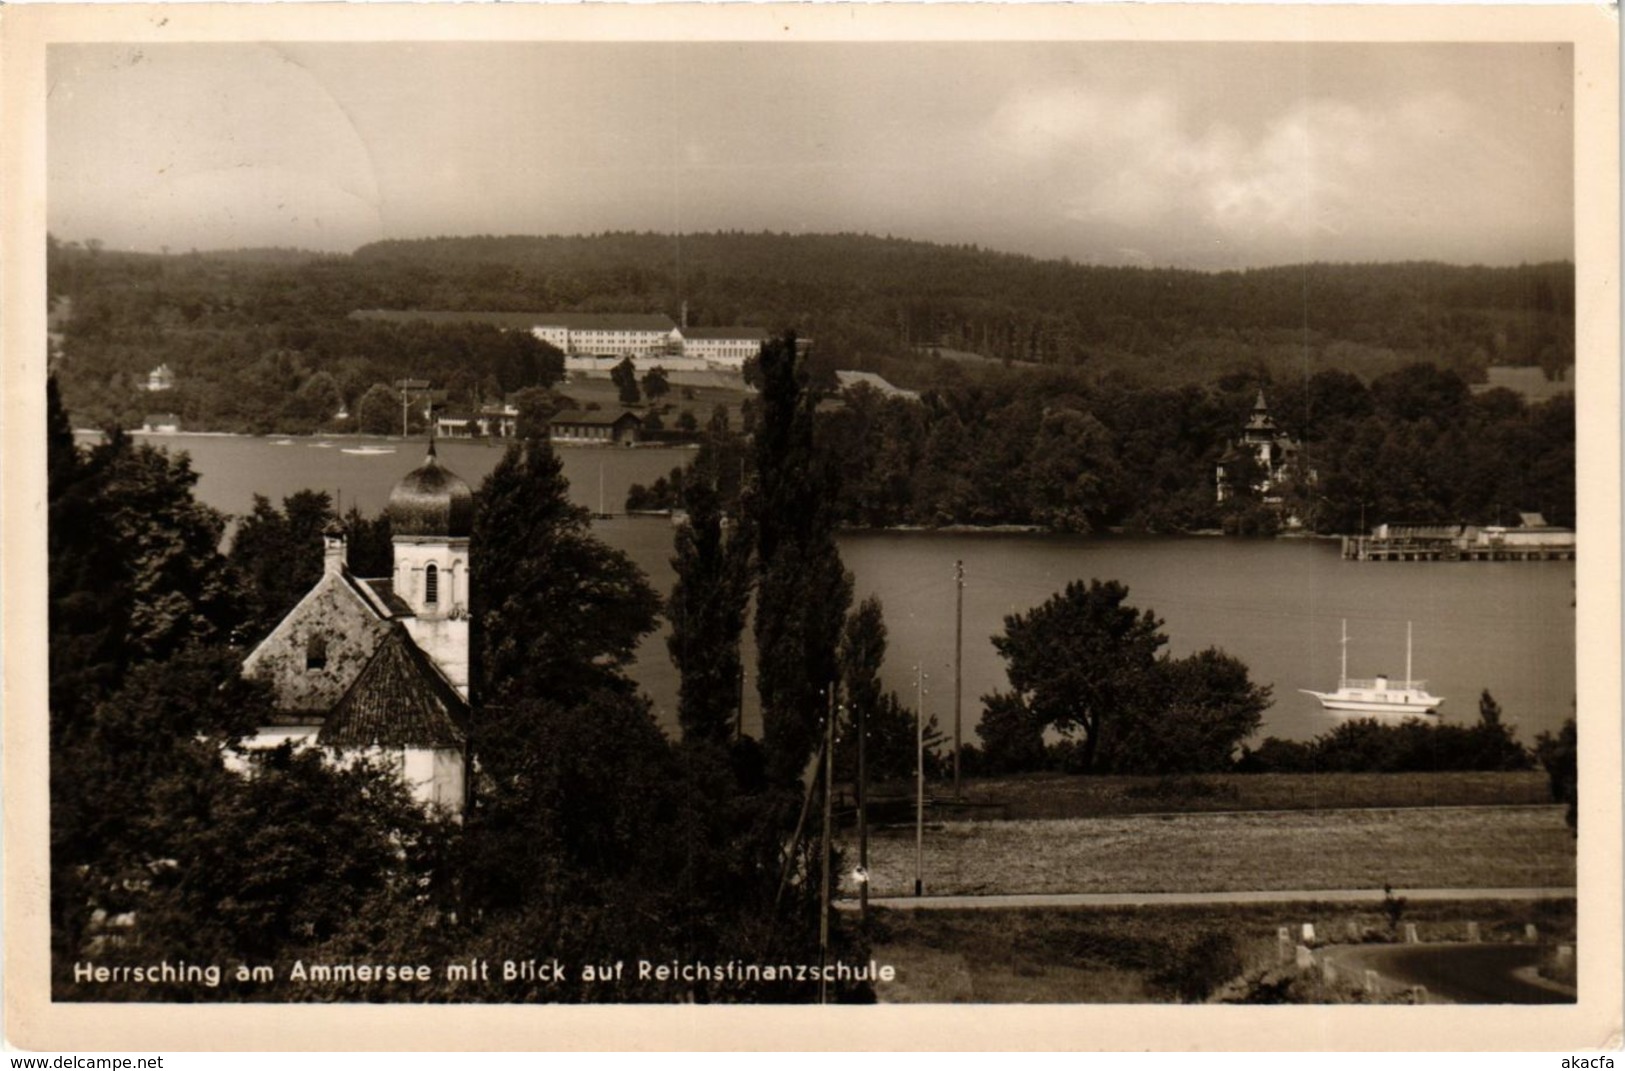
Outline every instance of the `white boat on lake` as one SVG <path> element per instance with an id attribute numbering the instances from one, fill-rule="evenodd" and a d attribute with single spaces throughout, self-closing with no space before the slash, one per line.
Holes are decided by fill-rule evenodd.
<path id="1" fill-rule="evenodd" d="M 395 454 L 395 447 L 368 446 L 342 448 L 341 452 L 352 455 L 371 456 Z"/>
<path id="2" fill-rule="evenodd" d="M 1383 673 L 1371 679 L 1352 679 L 1347 677 L 1347 652 L 1348 636 L 1345 618 L 1342 630 L 1342 661 L 1339 688 L 1334 692 L 1323 693 L 1305 689 L 1300 690 L 1317 698 L 1325 709 L 1332 711 L 1365 714 L 1434 715 L 1445 700 L 1426 692 L 1425 681 L 1412 679 L 1412 626 L 1407 622 L 1407 650 L 1405 679 L 1393 680 Z"/>

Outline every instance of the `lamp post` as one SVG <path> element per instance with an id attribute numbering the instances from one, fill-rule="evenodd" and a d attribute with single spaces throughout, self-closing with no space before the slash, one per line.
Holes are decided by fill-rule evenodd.
<path id="1" fill-rule="evenodd" d="M 835 746 L 836 686 L 832 680 L 828 691 L 824 746 L 823 793 L 823 818 L 820 851 L 820 880 L 819 957 L 820 969 L 818 986 L 819 1004 L 827 1003 L 828 989 L 825 968 L 827 963 L 829 946 L 830 876 L 832 825 L 832 800 L 834 753 Z"/>
<path id="2" fill-rule="evenodd" d="M 954 743 L 953 762 L 954 796 L 956 801 L 962 799 L 961 780 L 961 711 L 964 583 L 964 562 L 958 559 L 955 566 L 956 580 L 956 623 L 954 677 Z"/>
<path id="3" fill-rule="evenodd" d="M 917 664 L 916 697 L 916 860 L 915 897 L 923 896 L 923 836 L 924 780 L 923 760 L 924 754 L 924 722 L 923 709 L 924 683 L 927 676 Z"/>
<path id="4" fill-rule="evenodd" d="M 859 704 L 855 711 L 857 738 L 857 789 L 859 856 L 859 906 L 860 922 L 867 923 L 868 918 L 868 847 L 867 802 L 868 788 L 866 758 L 866 704 Z"/>

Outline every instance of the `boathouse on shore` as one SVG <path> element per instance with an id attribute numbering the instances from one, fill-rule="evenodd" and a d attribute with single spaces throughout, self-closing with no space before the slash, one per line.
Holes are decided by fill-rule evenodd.
<path id="1" fill-rule="evenodd" d="M 572 444 L 633 445 L 643 439 L 643 419 L 630 410 L 561 410 L 549 420 L 549 437 L 552 442 Z"/>

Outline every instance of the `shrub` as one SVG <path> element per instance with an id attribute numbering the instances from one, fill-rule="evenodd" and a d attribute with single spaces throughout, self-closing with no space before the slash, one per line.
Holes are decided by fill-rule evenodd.
<path id="1" fill-rule="evenodd" d="M 1183 1003 L 1198 1003 L 1204 1001 L 1219 987 L 1242 973 L 1244 964 L 1235 939 L 1227 933 L 1209 929 L 1187 944 L 1173 947 L 1165 946 L 1147 981 L 1152 991 L 1173 996 Z"/>

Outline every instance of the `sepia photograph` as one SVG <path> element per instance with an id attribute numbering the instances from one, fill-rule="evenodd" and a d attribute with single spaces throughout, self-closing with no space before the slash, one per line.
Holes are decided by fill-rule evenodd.
<path id="1" fill-rule="evenodd" d="M 1243 13 L 1165 11 L 1138 27 L 1086 12 L 1029 11 L 1004 28 L 957 10 L 867 13 L 656 9 L 639 25 L 605 12 L 409 13 L 401 21 L 151 8 L 26 37 L 30 119 L 7 135 L 8 166 L 39 194 L 8 258 L 37 277 L 8 293 L 7 445 L 7 608 L 7 834 L 28 836 L 32 938 L 8 932 L 8 979 L 47 1012 L 134 1024 L 141 1008 L 432 1006 L 447 1031 L 471 1005 L 883 1005 L 888 1017 L 1039 1004 L 1182 1025 L 1130 1047 L 1225 1047 L 1223 1031 L 1192 1035 L 1196 1004 L 1229 1030 L 1277 1013 L 1307 1048 L 1398 1005 L 1458 1026 L 1461 1006 L 1548 1041 L 1595 1048 L 1619 1031 L 1617 206 L 1617 122 L 1589 140 L 1578 124 L 1618 69 L 1581 38 L 1618 29 L 1565 8 L 1520 23 L 1449 11 L 1433 22 L 1243 22 Z M 1115 1047 L 1124 1034 L 1072 1035 L 1063 1047 Z"/>

